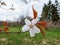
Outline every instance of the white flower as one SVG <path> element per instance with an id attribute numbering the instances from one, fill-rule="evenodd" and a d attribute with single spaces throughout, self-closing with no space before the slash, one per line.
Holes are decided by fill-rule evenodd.
<path id="1" fill-rule="evenodd" d="M 27 19 L 25 19 L 25 24 L 27 24 L 23 26 L 22 31 L 23 32 L 29 31 L 30 32 L 30 36 L 33 37 L 35 36 L 35 33 L 39 33 L 40 32 L 39 27 L 38 29 L 35 25 L 39 20 L 39 18 L 35 18 L 37 19 L 32 19 L 34 20 L 30 21 Z"/>

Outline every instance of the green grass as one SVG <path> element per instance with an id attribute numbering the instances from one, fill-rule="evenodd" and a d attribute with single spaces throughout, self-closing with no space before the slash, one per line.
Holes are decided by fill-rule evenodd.
<path id="1" fill-rule="evenodd" d="M 21 34 L 15 33 L 7 33 L 9 34 L 4 33 L 0 33 L 0 45 L 43 45 L 43 41 L 44 41 L 43 37 L 41 33 L 34 35 L 36 36 L 32 38 L 29 36 L 29 32 L 24 32 L 26 33 L 19 33 Z M 60 29 L 50 28 L 50 29 L 45 31 L 46 41 L 46 45 L 60 45 Z M 17 32 L 21 31 L 21 26 L 20 28 L 18 27 L 9 27 L 10 30 L 8 31 L 12 32 L 16 32 L 17 30 Z"/>
<path id="2" fill-rule="evenodd" d="M 20 26 L 16 27 L 16 26 L 12 27 L 9 27 L 9 32 L 20 32 L 22 27 Z"/>

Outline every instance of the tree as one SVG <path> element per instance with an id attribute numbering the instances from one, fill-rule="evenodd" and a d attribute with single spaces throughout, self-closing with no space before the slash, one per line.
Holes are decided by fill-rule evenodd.
<path id="1" fill-rule="evenodd" d="M 51 0 L 49 0 L 49 1 L 48 5 L 44 4 L 44 5 L 42 13 L 42 18 L 45 19 L 50 19 L 51 17 L 51 13 L 52 9 L 51 11 L 52 6 L 50 5 L 52 5 Z"/>
<path id="2" fill-rule="evenodd" d="M 60 18 L 60 6 L 58 0 L 55 0 L 55 7 L 57 8 L 57 12 Z"/>
<path id="3" fill-rule="evenodd" d="M 42 15 L 42 20 L 46 19 L 48 14 L 48 8 L 46 4 L 45 3 L 43 8 Z"/>
<path id="4" fill-rule="evenodd" d="M 58 21 L 59 17 L 57 11 L 57 9 L 53 3 L 52 8 L 52 20 L 54 21 Z"/>
<path id="5" fill-rule="evenodd" d="M 48 19 L 51 19 L 52 17 L 52 4 L 51 0 L 49 0 L 48 7 L 49 8 L 48 11 Z"/>
<path id="6" fill-rule="evenodd" d="M 46 6 L 46 3 L 43 8 L 42 15 L 42 19 L 45 20 L 46 19 L 54 21 L 52 22 L 57 22 L 59 18 L 58 12 L 57 11 L 57 7 L 53 4 L 52 4 L 51 0 L 49 0 L 49 2 Z"/>
<path id="7" fill-rule="evenodd" d="M 57 0 L 55 0 L 55 7 L 57 8 L 59 4 Z"/>

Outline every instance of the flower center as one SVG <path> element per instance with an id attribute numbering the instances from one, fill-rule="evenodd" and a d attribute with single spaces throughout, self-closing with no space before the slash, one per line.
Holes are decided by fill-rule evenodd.
<path id="1" fill-rule="evenodd" d="M 31 28 L 33 28 L 33 25 L 31 24 L 28 26 Z"/>

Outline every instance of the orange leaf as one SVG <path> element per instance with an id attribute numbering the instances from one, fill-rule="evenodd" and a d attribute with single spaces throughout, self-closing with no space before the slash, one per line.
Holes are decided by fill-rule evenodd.
<path id="1" fill-rule="evenodd" d="M 37 16 L 37 12 L 33 7 L 32 5 L 33 12 L 34 16 L 33 20 L 34 18 L 35 20 Z"/>
<path id="2" fill-rule="evenodd" d="M 45 37 L 44 31 L 44 27 L 42 26 L 37 23 L 36 25 L 40 30 L 43 36 Z"/>
<path id="3" fill-rule="evenodd" d="M 38 24 L 43 26 L 44 28 L 48 29 L 47 24 L 46 22 L 42 21 L 43 22 L 38 22 Z"/>

